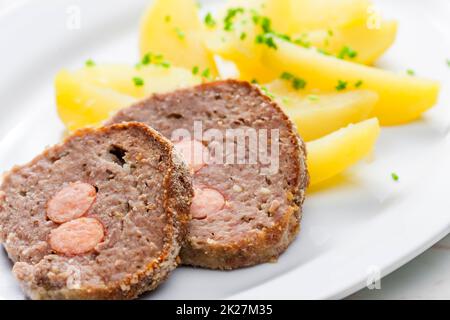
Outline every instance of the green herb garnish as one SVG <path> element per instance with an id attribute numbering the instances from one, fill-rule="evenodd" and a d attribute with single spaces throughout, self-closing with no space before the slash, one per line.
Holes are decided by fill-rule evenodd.
<path id="1" fill-rule="evenodd" d="M 320 100 L 319 96 L 311 94 L 312 95 L 309 95 L 307 96 L 308 100 L 315 102 Z"/>
<path id="2" fill-rule="evenodd" d="M 244 32 L 242 32 L 240 36 L 240 40 L 245 40 L 247 36 L 248 35 Z"/>
<path id="3" fill-rule="evenodd" d="M 398 181 L 399 180 L 399 176 L 394 172 L 390 174 L 392 175 L 391 176 L 394 181 Z"/>
<path id="4" fill-rule="evenodd" d="M 185 34 L 181 29 L 177 27 L 176 29 L 175 27 L 175 31 L 179 39 L 183 40 L 185 38 Z"/>
<path id="5" fill-rule="evenodd" d="M 204 21 L 207 26 L 211 28 L 215 27 L 216 26 L 216 22 L 213 17 L 211 13 L 208 13 L 205 17 Z"/>
<path id="6" fill-rule="evenodd" d="M 406 71 L 408 75 L 413 76 L 415 75 L 415 71 L 412 69 L 407 69 L 407 71 Z"/>
<path id="7" fill-rule="evenodd" d="M 138 69 L 143 66 L 150 65 L 161 66 L 159 67 L 169 68 L 171 64 L 167 61 L 165 61 L 163 55 L 159 54 L 154 54 L 150 52 L 143 56 L 141 60 L 135 67 Z"/>
<path id="8" fill-rule="evenodd" d="M 201 76 L 205 78 L 209 78 L 210 76 L 210 70 L 211 69 L 207 68 L 202 72 Z"/>
<path id="9" fill-rule="evenodd" d="M 244 9 L 240 7 L 236 8 L 232 8 L 228 9 L 227 13 L 224 19 L 224 29 L 225 31 L 229 31 L 233 30 L 233 28 L 234 18 L 235 18 L 237 14 L 244 13 Z"/>
<path id="10" fill-rule="evenodd" d="M 194 66 L 192 69 L 192 74 L 197 75 L 199 71 L 199 67 L 198 66 Z"/>
<path id="11" fill-rule="evenodd" d="M 335 87 L 337 91 L 341 91 L 346 89 L 347 87 L 348 82 L 342 80 L 338 80 L 338 83 L 336 87 Z"/>
<path id="12" fill-rule="evenodd" d="M 339 53 L 337 57 L 341 59 L 345 59 L 347 57 L 351 59 L 355 58 L 357 56 L 357 52 L 350 47 L 348 46 L 344 46 Z"/>
<path id="13" fill-rule="evenodd" d="M 135 86 L 139 87 L 144 85 L 144 80 L 142 78 L 138 77 L 133 77 L 133 79 L 132 79 L 134 83 Z"/>
<path id="14" fill-rule="evenodd" d="M 89 59 L 85 61 L 85 66 L 87 67 L 91 67 L 95 66 L 95 62 L 91 59 Z"/>
<path id="15" fill-rule="evenodd" d="M 354 86 L 356 87 L 354 88 L 359 88 L 363 83 L 363 81 L 361 80 L 357 80 L 359 81 L 355 82 Z"/>
<path id="16" fill-rule="evenodd" d="M 297 90 L 305 88 L 306 84 L 306 81 L 303 79 L 296 76 L 291 73 L 287 72 L 283 72 L 280 76 L 281 79 L 284 80 L 291 82 L 292 86 L 295 90 Z"/>
<path id="17" fill-rule="evenodd" d="M 266 95 L 272 99 L 276 98 L 275 97 L 265 86 L 260 86 L 260 88 L 263 92 Z"/>

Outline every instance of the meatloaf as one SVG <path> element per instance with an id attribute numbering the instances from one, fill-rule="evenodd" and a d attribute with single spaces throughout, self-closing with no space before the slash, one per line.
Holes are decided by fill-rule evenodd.
<path id="1" fill-rule="evenodd" d="M 6 175 L 1 186 L 0 219 L 0 239 L 14 264 L 13 272 L 30 298 L 37 299 L 131 299 L 158 286 L 177 265 L 177 257 L 187 230 L 190 203 L 193 194 L 191 177 L 187 167 L 170 142 L 154 130 L 141 123 L 128 123 L 95 129 L 84 129 L 67 138 L 63 143 L 50 148 L 26 165 L 15 167 Z"/>
<path id="2" fill-rule="evenodd" d="M 118 123 L 132 121 L 142 122 L 150 125 L 172 140 L 190 165 L 194 183 L 194 196 L 191 209 L 192 219 L 190 223 L 187 241 L 181 252 L 181 259 L 183 264 L 216 269 L 230 269 L 248 266 L 275 260 L 290 244 L 298 232 L 301 218 L 301 210 L 308 181 L 305 145 L 298 135 L 295 127 L 278 105 L 256 87 L 246 82 L 228 80 L 210 83 L 165 94 L 158 94 L 118 112 L 108 123 Z M 255 155 L 254 147 L 250 148 L 250 142 L 245 145 L 245 156 L 241 162 L 217 161 L 205 161 L 205 159 L 217 159 L 216 148 L 218 140 L 207 139 L 204 135 L 195 137 L 194 124 L 198 120 L 204 132 L 215 130 L 223 133 L 223 139 L 218 143 L 222 145 L 230 144 L 228 129 L 241 129 L 249 133 L 253 128 L 258 133 L 270 133 L 266 147 L 258 141 L 258 153 L 262 151 L 270 151 L 274 141 L 278 143 L 278 168 L 273 172 L 262 172 L 263 167 L 267 167 L 267 161 L 263 161 L 258 157 L 257 161 L 250 161 L 250 155 Z M 174 133 L 182 130 L 190 132 L 192 136 L 179 138 Z M 278 130 L 278 137 L 271 135 L 274 130 Z"/>

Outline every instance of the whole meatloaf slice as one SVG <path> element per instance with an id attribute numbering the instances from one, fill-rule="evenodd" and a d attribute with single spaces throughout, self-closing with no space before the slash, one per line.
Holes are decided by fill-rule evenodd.
<path id="1" fill-rule="evenodd" d="M 193 194 L 191 177 L 185 164 L 170 142 L 154 130 L 141 123 L 128 123 L 95 129 L 87 129 L 76 132 L 61 144 L 50 148 L 26 165 L 15 167 L 6 175 L 1 186 L 0 219 L 0 239 L 14 264 L 13 271 L 27 294 L 34 299 L 130 299 L 157 287 L 177 265 L 177 257 L 187 230 L 190 203 Z"/>
<path id="2" fill-rule="evenodd" d="M 305 146 L 292 123 L 278 105 L 256 87 L 246 82 L 228 80 L 210 83 L 165 94 L 158 94 L 118 112 L 108 123 L 136 121 L 148 124 L 172 140 L 190 165 L 194 178 L 194 196 L 191 208 L 192 219 L 190 223 L 187 241 L 181 252 L 182 264 L 218 269 L 232 269 L 275 260 L 290 244 L 300 229 L 301 210 L 308 181 Z M 244 141 L 245 157 L 236 152 L 235 161 L 214 161 L 234 156 L 232 146 L 239 150 L 238 137 L 239 128 L 244 134 Z M 278 166 L 272 165 L 263 156 L 252 162 L 257 154 L 273 155 L 272 145 L 279 153 L 273 160 Z M 207 133 L 223 133 L 223 139 L 211 139 Z M 250 139 L 255 140 L 256 131 L 258 148 L 251 147 Z M 192 134 L 188 137 L 176 135 L 184 130 Z M 194 128 L 202 127 L 203 135 L 196 135 Z M 268 136 L 267 143 L 259 139 L 261 133 Z M 219 144 L 225 151 L 220 154 Z"/>

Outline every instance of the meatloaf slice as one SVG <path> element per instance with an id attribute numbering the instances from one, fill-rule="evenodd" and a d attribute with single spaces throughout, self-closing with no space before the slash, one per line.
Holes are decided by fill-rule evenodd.
<path id="1" fill-rule="evenodd" d="M 1 186 L 0 219 L 0 239 L 14 264 L 13 271 L 27 294 L 34 299 L 128 299 L 155 288 L 177 266 L 177 257 L 187 230 L 192 192 L 192 182 L 188 169 L 170 142 L 154 130 L 141 123 L 129 123 L 94 129 L 84 129 L 69 137 L 61 144 L 50 148 L 26 165 L 13 168 L 5 177 Z"/>
<path id="2" fill-rule="evenodd" d="M 194 190 L 195 194 L 191 211 L 192 215 L 187 242 L 180 253 L 183 264 L 216 269 L 230 269 L 254 265 L 276 259 L 288 246 L 298 232 L 301 216 L 301 209 L 308 180 L 305 145 L 298 135 L 295 127 L 278 105 L 256 87 L 246 82 L 228 80 L 205 84 L 165 94 L 158 94 L 118 112 L 108 123 L 117 123 L 129 121 L 143 122 L 152 126 L 179 146 L 183 146 L 186 160 L 191 163 L 191 170 L 194 174 Z M 224 163 L 209 161 L 196 161 L 194 155 L 213 152 L 212 141 L 204 136 L 193 138 L 188 143 L 173 136 L 175 129 L 185 129 L 192 134 L 195 120 L 201 121 L 203 132 L 213 128 L 223 132 L 224 138 L 229 134 L 226 129 L 255 129 L 258 133 L 274 129 L 279 129 L 279 166 L 276 172 L 262 174 L 262 168 L 267 166 L 265 161 L 238 163 Z M 246 152 L 245 161 L 250 159 L 250 142 L 245 147 Z M 269 136 L 267 151 L 271 150 L 272 142 Z M 225 138 L 220 142 L 224 145 L 230 141 Z M 265 148 L 260 146 L 258 152 Z"/>

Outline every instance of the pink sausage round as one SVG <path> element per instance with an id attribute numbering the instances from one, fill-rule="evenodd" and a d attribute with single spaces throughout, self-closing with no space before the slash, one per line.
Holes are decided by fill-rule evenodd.
<path id="1" fill-rule="evenodd" d="M 49 201 L 47 205 L 47 217 L 55 223 L 62 223 L 81 217 L 90 209 L 96 198 L 96 190 L 91 184 L 80 182 L 75 182 L 68 185 L 55 194 Z"/>
<path id="2" fill-rule="evenodd" d="M 50 232 L 49 241 L 50 247 L 56 252 L 67 255 L 79 255 L 93 250 L 104 238 L 104 229 L 102 224 L 96 219 L 92 218 L 82 217 L 65 223 Z"/>
<path id="3" fill-rule="evenodd" d="M 177 151 L 181 153 L 187 163 L 190 167 L 193 172 L 197 172 L 199 170 L 205 165 L 209 155 L 209 151 L 200 141 L 194 140 L 185 139 L 178 142 L 175 142 L 174 145 Z"/>
<path id="4" fill-rule="evenodd" d="M 210 214 L 214 213 L 224 208 L 225 202 L 224 196 L 218 191 L 212 188 L 204 188 L 195 188 L 194 191 L 194 198 L 193 198 L 190 210 L 193 219 L 204 219 Z"/>

